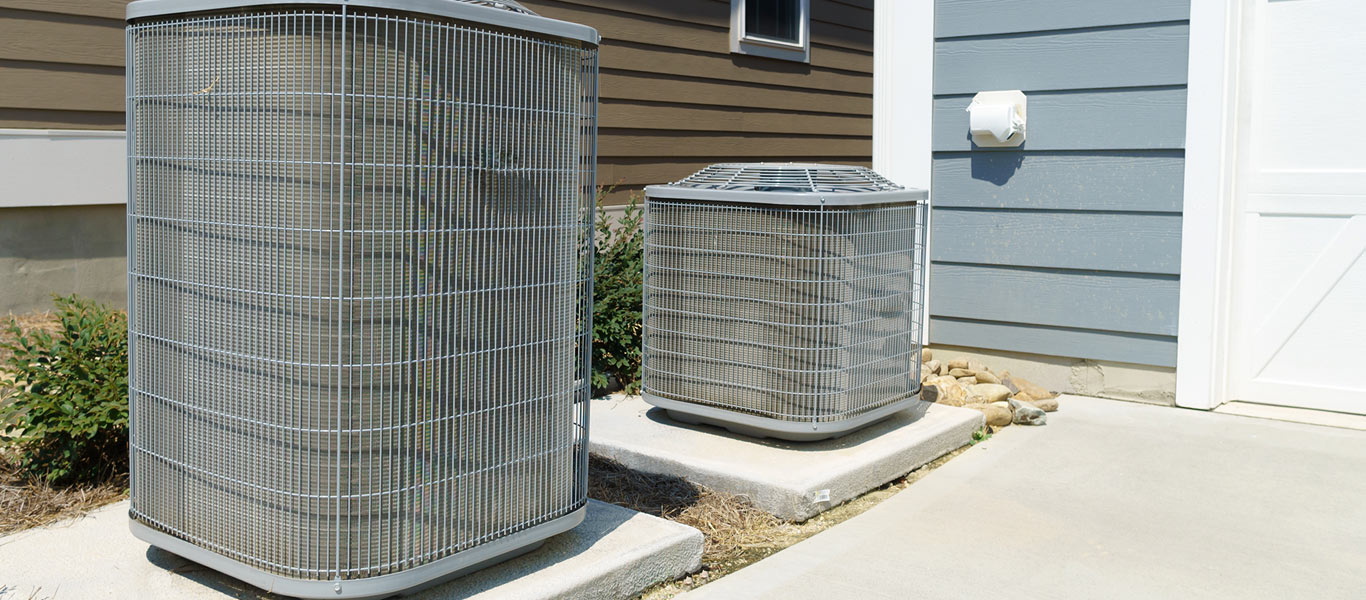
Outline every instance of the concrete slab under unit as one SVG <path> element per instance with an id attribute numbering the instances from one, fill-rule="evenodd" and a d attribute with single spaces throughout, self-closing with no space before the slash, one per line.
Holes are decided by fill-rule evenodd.
<path id="1" fill-rule="evenodd" d="M 973 410 L 923 402 L 876 424 L 837 439 L 806 443 L 742 437 L 713 426 L 682 424 L 669 419 L 663 410 L 652 407 L 636 396 L 616 396 L 593 401 L 590 413 L 590 451 L 637 470 L 676 476 L 712 489 L 748 497 L 758 507 L 786 520 L 804 520 L 879 486 L 970 442 L 972 433 L 983 426 L 983 415 Z"/>
<path id="2" fill-rule="evenodd" d="M 586 598 L 613 600 L 630 598 L 654 583 L 672 580 L 699 569 L 704 536 L 694 528 L 613 505 L 590 501 L 584 522 L 569 532 L 550 538 L 541 548 L 522 556 L 409 596 L 412 600 Z M 127 501 L 102 508 L 78 519 L 0 537 L 0 600 L 36 598 L 143 599 L 275 598 L 251 586 L 136 540 L 128 530 Z"/>

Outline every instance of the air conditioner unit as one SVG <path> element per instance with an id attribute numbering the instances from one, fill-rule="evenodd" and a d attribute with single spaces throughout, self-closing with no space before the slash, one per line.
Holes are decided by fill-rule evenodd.
<path id="1" fill-rule="evenodd" d="M 646 187 L 643 398 L 682 422 L 715 424 L 741 434 L 804 441 L 840 436 L 889 416 L 917 402 L 925 247 L 926 191 L 899 187 L 866 168 L 836 164 L 715 164 L 673 184 Z"/>
<path id="2" fill-rule="evenodd" d="M 138 538 L 276 593 L 315 598 L 379 597 L 437 581 L 523 552 L 581 522 L 586 504 L 587 418 L 598 34 L 591 28 L 539 17 L 513 3 L 464 0 L 140 0 L 128 6 L 129 270 L 131 445 L 131 528 Z"/>

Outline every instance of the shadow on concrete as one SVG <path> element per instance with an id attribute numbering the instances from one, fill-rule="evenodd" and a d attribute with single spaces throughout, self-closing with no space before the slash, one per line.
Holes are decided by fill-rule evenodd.
<path id="1" fill-rule="evenodd" d="M 149 545 L 145 555 L 150 564 L 206 587 L 228 598 L 247 599 L 284 599 L 288 597 L 268 593 L 246 583 L 157 547 Z"/>
<path id="2" fill-rule="evenodd" d="M 401 597 L 417 600 L 454 600 L 467 598 L 495 589 L 504 584 L 573 558 L 601 541 L 637 513 L 624 508 L 590 502 L 584 521 L 576 528 L 543 541 L 537 549 L 495 565 L 449 580 L 439 581 L 409 592 Z M 288 600 L 288 597 L 269 593 L 229 576 L 151 545 L 146 552 L 148 562 L 169 572 L 199 584 L 227 598 L 258 600 Z"/>
<path id="3" fill-rule="evenodd" d="M 855 447 L 915 422 L 925 415 L 930 403 L 924 402 L 915 402 L 906 409 L 893 414 L 887 418 L 838 438 L 808 442 L 798 442 L 768 438 L 758 438 L 737 434 L 721 427 L 705 424 L 689 424 L 670 419 L 666 410 L 656 407 L 646 411 L 646 417 L 659 424 L 686 429 L 769 447 L 807 452 L 823 452 Z"/>

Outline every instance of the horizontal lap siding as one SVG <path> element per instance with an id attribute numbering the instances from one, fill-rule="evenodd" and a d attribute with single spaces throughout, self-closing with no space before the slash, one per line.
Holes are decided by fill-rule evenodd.
<path id="1" fill-rule="evenodd" d="M 676 180 L 712 163 L 728 161 L 814 161 L 866 165 L 871 162 L 872 108 L 872 2 L 813 0 L 811 64 L 729 54 L 729 0 L 527 0 L 522 4 L 544 16 L 583 23 L 597 28 L 603 37 L 600 55 L 601 77 L 599 120 L 599 184 L 619 186 L 608 203 L 625 202 L 628 194 L 646 185 Z"/>
<path id="2" fill-rule="evenodd" d="M 0 0 L 0 128 L 85 129 L 123 129 L 124 88 L 123 83 L 124 31 L 123 12 L 126 0 Z"/>
<path id="3" fill-rule="evenodd" d="M 1174 367 L 1178 301 L 1189 0 L 939 0 L 936 5 L 932 267 L 930 336 L 933 343 Z M 1028 139 L 1021 148 L 976 148 L 970 141 L 966 108 L 977 91 L 1021 89 L 1028 95 Z"/>
<path id="4" fill-rule="evenodd" d="M 600 184 L 620 183 L 624 190 L 674 180 L 712 162 L 731 160 L 808 160 L 867 165 L 871 160 L 872 64 L 872 2 L 865 0 L 813 0 L 811 65 L 729 54 L 729 2 L 720 0 L 526 0 L 523 4 L 542 15 L 591 25 L 601 32 Z M 123 129 L 123 0 L 0 0 L 0 123 L 0 127 Z"/>

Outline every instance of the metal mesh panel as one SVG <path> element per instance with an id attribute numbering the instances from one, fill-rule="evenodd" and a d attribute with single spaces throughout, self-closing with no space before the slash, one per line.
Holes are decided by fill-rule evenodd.
<path id="1" fill-rule="evenodd" d="M 722 163 L 708 166 L 684 179 L 670 185 L 675 187 L 740 191 L 831 193 L 862 193 L 899 190 L 904 189 L 869 169 L 855 166 L 800 163 Z"/>
<path id="2" fill-rule="evenodd" d="M 903 399 L 918 390 L 925 215 L 923 203 L 803 208 L 647 198 L 645 222 L 644 391 L 657 396 L 787 421 L 820 422 L 847 419 Z"/>
<path id="3" fill-rule="evenodd" d="M 163 18 L 136 22 L 128 28 L 131 199 L 129 204 L 130 278 L 132 517 L 143 524 L 261 570 L 309 581 L 371 577 L 419 566 L 571 513 L 586 503 L 586 416 L 597 61 L 595 48 L 428 18 L 335 9 Z"/>

